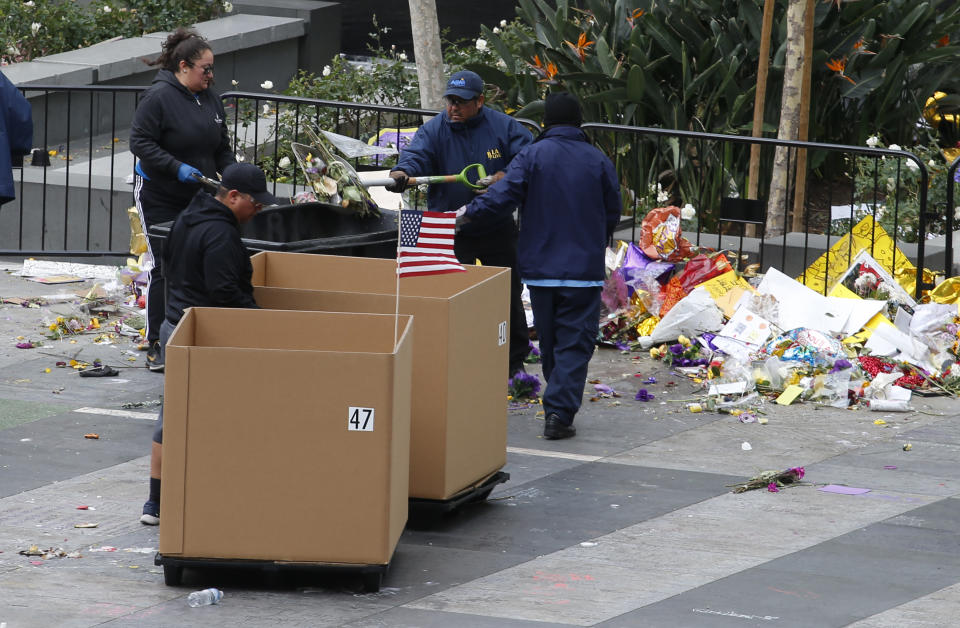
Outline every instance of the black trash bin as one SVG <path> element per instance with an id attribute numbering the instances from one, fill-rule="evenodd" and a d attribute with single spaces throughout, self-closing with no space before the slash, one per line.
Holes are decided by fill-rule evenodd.
<path id="1" fill-rule="evenodd" d="M 392 259 L 396 257 L 398 236 L 398 211 L 381 209 L 381 216 L 362 218 L 335 205 L 314 202 L 265 208 L 241 228 L 242 241 L 251 253 L 262 251 L 281 251 Z M 172 226 L 172 221 L 151 226 L 148 235 L 165 240 Z"/>

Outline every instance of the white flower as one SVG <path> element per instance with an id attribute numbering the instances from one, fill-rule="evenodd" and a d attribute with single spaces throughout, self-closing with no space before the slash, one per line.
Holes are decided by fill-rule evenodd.
<path id="1" fill-rule="evenodd" d="M 104 5 L 102 9 L 103 12 L 106 13 L 110 13 L 112 12 L 112 8 L 108 5 Z"/>
<path id="2" fill-rule="evenodd" d="M 271 106 L 268 104 L 264 104 L 262 108 L 264 116 L 265 115 L 269 115 L 271 112 Z"/>
<path id="3" fill-rule="evenodd" d="M 283 156 L 278 163 L 279 168 L 286 168 L 290 166 L 291 162 L 291 161 L 288 156 Z"/>
<path id="4" fill-rule="evenodd" d="M 507 25 L 507 21 L 506 19 L 502 19 L 500 22 L 500 27 L 506 27 Z"/>
<path id="5" fill-rule="evenodd" d="M 273 85 L 272 81 L 268 80 L 267 80 L 260 84 L 260 88 L 267 90 L 273 89 Z"/>
<path id="6" fill-rule="evenodd" d="M 897 144 L 892 144 L 887 147 L 891 150 L 899 151 L 902 150 L 900 146 Z"/>
<path id="7" fill-rule="evenodd" d="M 499 27 L 495 27 L 491 30 L 494 34 L 498 34 L 501 32 Z"/>
<path id="8" fill-rule="evenodd" d="M 867 147 L 877 147 L 880 143 L 880 138 L 876 135 L 872 135 L 867 138 L 866 143 Z"/>
<path id="9" fill-rule="evenodd" d="M 688 203 L 683 206 L 681 210 L 681 218 L 684 220 L 689 220 L 695 217 L 696 211 L 692 204 Z"/>
<path id="10" fill-rule="evenodd" d="M 33 7 L 36 5 L 35 4 L 34 0 L 29 0 L 23 4 L 25 5 L 23 6 L 29 7 Z"/>
<path id="11" fill-rule="evenodd" d="M 927 165 L 932 168 L 936 167 L 936 164 L 934 160 L 932 159 L 930 159 Z"/>
<path id="12" fill-rule="evenodd" d="M 233 79 L 231 81 L 232 86 L 235 87 L 239 84 L 237 80 Z"/>
<path id="13" fill-rule="evenodd" d="M 506 65 L 505 61 L 502 59 L 498 59 L 496 63 L 496 66 L 501 69 L 505 70 L 507 66 Z"/>
<path id="14" fill-rule="evenodd" d="M 658 183 L 656 188 L 657 190 L 657 203 L 664 203 L 668 201 L 670 197 L 669 193 L 662 189 L 662 186 Z"/>
<path id="15" fill-rule="evenodd" d="M 38 33 L 42 26 L 39 22 L 35 22 L 31 24 L 31 31 L 34 36 Z"/>
<path id="16" fill-rule="evenodd" d="M 399 53 L 398 58 L 399 60 L 404 62 L 407 61 L 407 56 L 404 52 L 400 52 L 402 53 Z"/>
<path id="17" fill-rule="evenodd" d="M 243 154 L 239 153 L 235 153 L 235 158 L 237 162 L 241 162 L 245 161 L 245 157 Z"/>
<path id="18" fill-rule="evenodd" d="M 955 220 L 960 220 L 960 206 L 956 206 L 958 207 L 955 207 Z"/>
<path id="19" fill-rule="evenodd" d="M 329 65 L 325 65 L 322 71 L 322 76 L 326 77 L 330 75 L 331 71 L 331 67 Z"/>
<path id="20" fill-rule="evenodd" d="M 896 182 L 894 178 L 892 177 L 888 177 L 887 180 L 887 186 L 888 190 L 894 190 L 896 186 Z"/>
<path id="21" fill-rule="evenodd" d="M 20 54 L 20 53 L 19 49 L 15 46 L 13 45 L 8 46 L 8 47 L 6 51 L 9 55 L 14 56 L 16 56 Z"/>
<path id="22" fill-rule="evenodd" d="M 234 7 L 233 6 L 231 2 L 225 1 L 222 6 L 225 13 L 230 13 L 232 12 Z"/>
<path id="23" fill-rule="evenodd" d="M 907 160 L 906 163 L 907 167 L 912 171 L 917 171 L 919 167 L 913 160 Z"/>
<path id="24" fill-rule="evenodd" d="M 476 41 L 476 49 L 482 52 L 488 50 L 488 46 L 487 41 L 479 37 Z"/>

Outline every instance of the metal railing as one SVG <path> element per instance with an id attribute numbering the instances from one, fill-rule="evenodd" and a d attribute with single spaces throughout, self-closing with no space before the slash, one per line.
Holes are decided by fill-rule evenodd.
<path id="1" fill-rule="evenodd" d="M 805 269 L 823 253 L 827 256 L 825 266 L 829 266 L 831 249 L 862 217 L 870 215 L 893 238 L 893 263 L 902 254 L 919 267 L 930 266 L 927 237 L 944 236 L 945 254 L 932 270 L 952 274 L 952 211 L 928 211 L 928 170 L 921 159 L 907 151 L 656 128 L 587 123 L 582 126 L 596 144 L 616 161 L 626 205 L 634 217 L 631 240 L 638 240 L 641 217 L 652 207 L 690 203 L 697 209 L 697 219 L 684 224 L 696 231 L 685 235 L 696 244 L 716 245 L 737 226 L 740 252 L 748 224 L 760 229 L 759 238 L 754 238 L 747 257 L 764 269 L 779 264 L 778 268 L 806 280 Z M 787 185 L 779 208 L 785 229 L 775 237 L 764 237 L 763 226 L 769 224 L 766 201 L 746 201 L 750 146 L 760 147 L 762 167 L 758 179 L 759 199 L 768 197 L 772 165 L 777 148 L 785 150 Z M 796 168 L 806 168 L 802 201 L 794 212 L 798 189 L 794 183 Z M 748 216 L 725 215 L 722 208 L 736 204 L 747 207 Z M 836 200 L 849 207 L 847 215 L 839 219 L 834 215 Z M 845 259 L 854 259 L 853 238 L 848 238 Z M 915 294 L 934 286 L 919 277 Z M 881 167 L 896 171 L 891 180 L 881 180 Z M 841 177 L 830 178 L 827 168 L 843 168 Z M 910 198 L 916 215 L 907 215 L 903 207 Z M 870 255 L 874 255 L 875 238 L 871 229 Z M 797 151 L 806 151 L 806 160 L 798 159 Z"/>
<path id="2" fill-rule="evenodd" d="M 863 214 L 886 226 L 897 248 L 920 268 L 930 264 L 928 233 L 944 236 L 944 258 L 934 269 L 951 274 L 953 213 L 942 208 L 927 209 L 928 168 L 917 156 L 905 151 L 587 122 L 582 128 L 616 163 L 625 200 L 633 219 L 629 239 L 638 240 L 640 218 L 649 208 L 669 203 L 691 204 L 698 209 L 696 221 L 684 224 L 695 243 L 726 248 L 730 237 L 738 238 L 738 247 L 763 268 L 779 263 L 781 269 L 799 265 L 803 268 L 842 237 Z M 49 166 L 25 166 L 19 173 L 19 199 L 0 210 L 0 255 L 93 256 L 124 256 L 128 231 L 125 209 L 133 204 L 132 187 L 122 181 L 133 172 L 133 159 L 126 150 L 129 125 L 144 87 L 36 85 L 20 88 L 34 102 L 35 145 L 57 152 Z M 363 104 L 234 91 L 222 95 L 237 154 L 264 167 L 276 193 L 280 185 L 295 193 L 306 185 L 299 170 L 279 165 L 291 140 L 310 143 L 303 127 L 310 125 L 366 141 L 383 137 L 399 146 L 435 111 L 377 104 Z M 801 188 L 805 200 L 788 216 L 782 236 L 764 238 L 765 202 L 745 203 L 749 147 L 756 145 L 761 151 L 759 198 L 766 198 L 775 150 L 785 148 L 788 171 L 801 162 L 806 176 Z M 387 168 L 395 158 L 371 157 L 352 159 L 358 169 Z M 817 187 L 813 183 L 831 179 L 829 169 L 843 171 L 837 186 Z M 849 205 L 849 215 L 839 220 L 832 215 L 835 199 Z M 799 188 L 790 184 L 783 205 L 792 208 Z M 896 164 L 892 183 L 881 180 L 880 169 Z M 761 211 L 750 215 L 735 215 L 727 209 L 735 205 Z M 904 217 L 901 204 L 910 198 L 916 214 Z M 657 182 L 664 188 L 668 201 L 656 203 Z M 534 133 L 540 129 L 534 121 L 523 121 Z M 921 280 L 916 291 L 933 287 Z M 797 151 L 806 151 L 806 160 L 798 160 Z M 953 190 L 951 185 L 947 206 L 952 207 Z M 950 183 L 958 166 L 950 166 Z"/>

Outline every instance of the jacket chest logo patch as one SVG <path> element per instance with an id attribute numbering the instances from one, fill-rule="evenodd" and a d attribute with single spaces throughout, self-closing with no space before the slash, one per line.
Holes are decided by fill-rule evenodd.
<path id="1" fill-rule="evenodd" d="M 498 148 L 487 149 L 486 155 L 487 159 L 493 160 L 494 159 L 498 159 L 502 158 L 501 153 Z"/>

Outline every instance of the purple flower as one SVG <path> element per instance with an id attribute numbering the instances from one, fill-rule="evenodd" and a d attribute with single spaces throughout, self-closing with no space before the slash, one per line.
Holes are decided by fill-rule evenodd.
<path id="1" fill-rule="evenodd" d="M 796 479 L 799 480 L 803 478 L 805 474 L 805 470 L 804 467 L 795 467 L 787 470 L 791 473 L 796 476 Z"/>
<path id="2" fill-rule="evenodd" d="M 669 351 L 675 355 L 679 355 L 683 353 L 685 348 L 680 343 L 669 346 Z"/>
<path id="3" fill-rule="evenodd" d="M 959 168 L 955 171 L 954 180 L 956 182 L 960 182 L 960 168 Z"/>
<path id="4" fill-rule="evenodd" d="M 692 362 L 689 358 L 682 358 L 679 362 L 681 366 L 690 366 Z"/>
<path id="5" fill-rule="evenodd" d="M 625 343 L 621 342 L 617 342 L 615 345 L 619 350 L 624 351 L 628 351 L 630 346 Z"/>
<path id="6" fill-rule="evenodd" d="M 846 369 L 851 368 L 852 364 L 848 360 L 844 359 L 839 359 L 834 362 L 833 368 L 828 372 L 833 373 Z"/>
<path id="7" fill-rule="evenodd" d="M 21 342 L 16 344 L 16 348 L 21 349 L 30 349 L 34 348 L 34 346 L 32 342 Z"/>
<path id="8" fill-rule="evenodd" d="M 776 482 L 770 482 L 767 487 L 768 492 L 780 492 L 780 490 L 777 485 Z"/>
<path id="9" fill-rule="evenodd" d="M 606 385 L 602 384 L 595 384 L 594 387 L 597 392 L 602 393 L 609 394 L 613 394 L 614 390 L 610 387 Z"/>
<path id="10" fill-rule="evenodd" d="M 650 384 L 654 384 L 658 382 L 657 381 L 655 377 L 651 376 L 644 380 L 644 383 Z"/>
<path id="11" fill-rule="evenodd" d="M 646 402 L 654 399 L 654 395 L 649 393 L 646 389 L 641 389 L 636 393 L 635 400 L 640 401 Z"/>
<path id="12" fill-rule="evenodd" d="M 535 374 L 528 374 L 522 371 L 518 371 L 513 377 L 508 380 L 508 389 L 511 395 L 515 398 L 535 397 L 539 392 L 541 387 L 540 379 Z"/>

